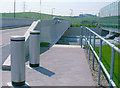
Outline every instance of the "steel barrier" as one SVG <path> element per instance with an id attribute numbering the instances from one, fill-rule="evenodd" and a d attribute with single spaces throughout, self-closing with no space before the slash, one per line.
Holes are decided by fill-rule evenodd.
<path id="1" fill-rule="evenodd" d="M 102 68 L 105 74 L 108 79 L 110 87 L 111 86 L 116 87 L 116 85 L 113 79 L 114 64 L 115 55 L 115 51 L 119 53 L 120 53 L 120 49 L 113 44 L 112 44 L 101 36 L 96 33 L 89 28 L 87 27 L 81 27 L 81 39 L 80 38 L 81 42 L 81 48 L 83 45 L 83 37 L 85 40 L 85 47 L 87 54 L 88 52 L 88 47 L 89 49 L 89 61 L 90 59 L 90 53 L 91 55 L 90 48 L 93 54 L 92 59 L 92 68 L 94 71 L 94 58 L 95 56 L 97 60 L 99 65 L 98 74 L 98 85 L 100 85 L 100 76 L 101 68 Z M 109 73 L 105 67 L 101 60 L 102 52 L 102 42 L 104 42 L 108 44 L 111 48 L 112 49 L 111 64 L 110 75 Z M 96 36 L 99 40 L 100 38 L 100 43 L 99 46 L 100 44 L 99 48 L 100 46 L 99 53 L 99 57 L 95 51 L 95 48 Z M 92 47 L 91 40 L 91 34 L 93 34 L 93 45 Z M 83 33 L 83 29 L 86 33 L 85 34 L 87 35 L 84 36 L 82 35 Z M 89 40 L 88 38 L 89 36 Z"/>

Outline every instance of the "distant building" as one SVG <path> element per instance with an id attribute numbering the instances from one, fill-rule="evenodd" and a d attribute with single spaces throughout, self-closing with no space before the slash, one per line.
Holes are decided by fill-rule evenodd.
<path id="1" fill-rule="evenodd" d="M 96 15 L 90 14 L 80 14 L 79 17 L 96 17 Z"/>

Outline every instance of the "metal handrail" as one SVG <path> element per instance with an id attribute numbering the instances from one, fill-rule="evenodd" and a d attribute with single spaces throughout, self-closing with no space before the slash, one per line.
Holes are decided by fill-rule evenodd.
<path id="1" fill-rule="evenodd" d="M 84 27 L 87 29 L 98 37 L 105 42 L 111 47 L 115 49 L 116 51 L 120 53 L 120 49 L 113 44 L 112 44 L 101 36 L 96 33 L 89 28 L 88 27 Z"/>
<path id="2" fill-rule="evenodd" d="M 83 37 L 85 40 L 85 45 L 87 48 L 86 47 L 87 51 L 86 51 L 88 54 L 88 45 L 89 47 L 89 61 L 90 59 L 90 48 L 93 54 L 92 60 L 93 60 L 92 68 L 94 71 L 94 58 L 95 56 L 99 64 L 98 75 L 98 85 L 100 85 L 100 75 L 101 67 L 105 73 L 106 77 L 107 76 L 109 83 L 110 86 L 116 87 L 116 85 L 113 79 L 114 64 L 115 55 L 115 51 L 118 51 L 116 52 L 120 53 L 120 49 L 113 44 L 112 44 L 108 41 L 104 39 L 104 38 L 93 31 L 89 28 L 87 27 L 81 27 L 81 48 L 82 46 L 83 41 L 82 43 Z M 102 43 L 103 41 L 109 45 L 112 49 L 111 64 L 110 75 L 108 72 L 101 60 L 102 52 Z M 96 36 L 100 39 L 100 44 L 99 55 L 99 57 L 95 51 L 95 42 Z M 92 47 L 91 40 L 91 35 L 92 33 L 94 37 L 93 40 L 94 38 L 93 45 Z M 85 32 L 86 32 L 84 38 L 83 35 L 83 28 Z M 89 35 L 89 39 L 88 41 L 88 37 Z"/>

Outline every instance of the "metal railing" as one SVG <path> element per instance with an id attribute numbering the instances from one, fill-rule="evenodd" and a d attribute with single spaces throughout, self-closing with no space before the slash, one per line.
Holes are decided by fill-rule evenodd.
<path id="1" fill-rule="evenodd" d="M 81 42 L 81 48 L 83 45 L 83 37 L 85 40 L 85 46 L 87 54 L 88 52 L 88 47 L 89 49 L 89 59 L 90 61 L 91 50 L 93 55 L 92 56 L 92 68 L 94 71 L 94 64 L 95 58 L 94 58 L 95 56 L 97 60 L 99 65 L 98 72 L 98 85 L 100 85 L 100 77 L 101 67 L 104 72 L 109 82 L 109 85 L 115 87 L 116 87 L 116 85 L 113 79 L 114 64 L 115 55 L 115 51 L 119 53 L 120 53 L 120 49 L 113 44 L 112 44 L 108 41 L 104 39 L 104 38 L 93 31 L 89 28 L 87 27 L 81 27 L 81 38 L 80 36 L 81 40 L 80 38 Z M 102 52 L 102 43 L 104 42 L 110 46 L 112 50 L 111 63 L 110 75 L 109 73 L 105 67 L 101 60 Z M 95 50 L 96 36 L 99 40 L 100 38 L 99 51 L 99 57 L 97 54 Z M 93 36 L 93 46 L 91 43 L 91 36 Z M 85 36 L 83 36 L 83 29 L 85 33 Z M 89 36 L 89 40 L 88 38 Z"/>

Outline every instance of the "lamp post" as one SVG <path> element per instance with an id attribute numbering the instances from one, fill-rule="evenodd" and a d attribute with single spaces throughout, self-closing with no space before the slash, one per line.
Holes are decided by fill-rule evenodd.
<path id="1" fill-rule="evenodd" d="M 41 0 L 40 1 L 40 21 L 41 19 Z"/>
<path id="2" fill-rule="evenodd" d="M 53 15 L 53 10 L 55 10 L 55 8 L 52 8 L 52 17 Z"/>
<path id="3" fill-rule="evenodd" d="M 14 0 L 14 20 L 15 18 L 15 12 L 16 0 Z"/>
<path id="4" fill-rule="evenodd" d="M 23 3 L 23 12 L 25 12 L 26 4 L 25 0 Z"/>
<path id="5" fill-rule="evenodd" d="M 83 16 L 83 12 L 80 12 L 80 16 Z"/>
<path id="6" fill-rule="evenodd" d="M 73 15 L 73 9 L 70 9 L 71 13 L 70 14 L 71 18 Z"/>

